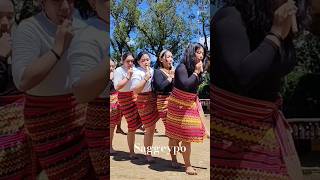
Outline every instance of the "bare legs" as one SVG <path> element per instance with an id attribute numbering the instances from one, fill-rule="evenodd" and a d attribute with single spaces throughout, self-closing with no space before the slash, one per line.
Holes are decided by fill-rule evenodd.
<path id="1" fill-rule="evenodd" d="M 195 170 L 191 165 L 190 161 L 191 149 L 191 143 L 189 142 L 184 142 L 184 141 L 180 144 L 185 147 L 186 151 L 184 152 L 182 152 L 183 158 L 185 163 L 186 173 L 189 175 L 195 175 L 197 174 Z"/>
<path id="2" fill-rule="evenodd" d="M 190 161 L 191 151 L 191 142 L 186 142 L 182 141 L 181 146 L 182 147 L 184 147 L 185 151 L 183 152 L 181 152 L 184 160 L 186 171 L 187 174 L 190 175 L 197 175 L 196 171 L 195 170 L 192 166 Z M 172 161 L 172 167 L 175 168 L 179 168 L 179 165 L 177 161 L 177 156 L 176 154 L 178 149 L 182 149 L 183 148 L 179 148 L 179 141 L 175 139 L 169 138 L 169 143 L 170 153 Z"/>
<path id="3" fill-rule="evenodd" d="M 134 150 L 135 136 L 135 131 L 130 132 L 130 130 L 127 134 L 127 140 L 130 153 L 130 158 L 132 159 L 136 158 Z"/>
<path id="4" fill-rule="evenodd" d="M 114 134 L 115 126 L 111 127 L 110 128 L 110 154 L 111 154 L 115 152 L 113 148 L 113 140 Z"/>
<path id="5" fill-rule="evenodd" d="M 174 151 L 179 149 L 179 141 L 171 138 L 169 138 L 169 143 L 170 153 L 172 161 L 172 164 L 171 164 L 173 168 L 179 168 L 179 165 L 177 161 L 177 157 L 176 153 L 178 152 Z"/>
<path id="6" fill-rule="evenodd" d="M 153 144 L 153 138 L 155 130 L 155 128 L 156 124 L 153 125 L 147 128 L 145 128 L 144 139 L 144 145 L 146 149 L 151 148 Z M 147 161 L 150 163 L 154 162 L 154 158 L 151 156 L 150 152 L 147 151 L 146 156 Z"/>

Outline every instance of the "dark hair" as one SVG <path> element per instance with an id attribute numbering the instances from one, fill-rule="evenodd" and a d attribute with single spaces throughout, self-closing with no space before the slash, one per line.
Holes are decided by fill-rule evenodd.
<path id="1" fill-rule="evenodd" d="M 24 1 L 22 7 L 20 11 L 19 17 L 18 18 L 18 13 L 15 13 L 15 20 L 17 24 L 18 24 L 25 19 L 26 19 L 35 15 L 41 12 L 41 6 L 33 1 L 26 1 L 28 0 Z M 15 7 L 16 5 L 17 7 L 16 3 L 12 0 L 11 1 Z"/>
<path id="2" fill-rule="evenodd" d="M 261 43 L 269 32 L 272 26 L 273 22 L 274 11 L 286 1 L 278 0 L 222 0 L 224 3 L 224 7 L 235 7 L 240 13 L 244 24 L 246 28 L 250 43 L 250 49 L 253 50 L 257 48 Z M 293 40 L 293 35 L 291 32 L 281 44 L 281 49 L 280 53 L 281 59 L 286 57 L 287 58 L 295 58 L 295 53 L 292 38 Z"/>
<path id="3" fill-rule="evenodd" d="M 156 64 L 155 62 L 155 67 L 154 68 L 156 69 L 163 68 L 163 64 L 161 63 L 161 59 L 165 56 L 167 52 L 171 52 L 169 50 L 165 49 L 161 51 L 158 58 L 157 59 Z"/>
<path id="4" fill-rule="evenodd" d="M 128 56 L 132 56 L 134 59 L 134 57 L 133 53 L 129 52 L 126 52 L 122 54 L 121 59 L 122 63 Z"/>
<path id="5" fill-rule="evenodd" d="M 213 0 L 215 4 L 224 4 L 223 7 L 229 7 L 234 6 L 240 13 L 246 27 L 249 37 L 250 41 L 250 45 L 252 50 L 259 46 L 262 41 L 270 30 L 272 26 L 273 21 L 274 11 L 284 3 L 287 1 L 283 0 L 226 0 Z M 308 12 L 310 5 L 310 0 L 295 0 L 298 7 L 297 16 L 297 23 L 300 30 L 305 29 L 309 24 L 310 20 L 310 16 L 308 16 Z M 291 42 L 294 35 L 290 33 L 287 38 L 287 42 Z"/>
<path id="6" fill-rule="evenodd" d="M 206 50 L 203 45 L 202 45 L 199 43 L 190 43 L 186 49 L 183 55 L 181 63 L 183 63 L 186 67 L 189 76 L 194 72 L 195 68 L 195 54 L 198 49 L 201 48 L 204 50 L 204 54 L 203 58 L 207 57 L 206 56 Z"/>
<path id="7" fill-rule="evenodd" d="M 246 27 L 248 36 L 249 36 L 250 44 L 252 50 L 256 48 L 262 41 L 270 30 L 272 25 L 273 19 L 273 14 L 275 10 L 276 9 L 275 4 L 277 0 L 224 0 L 225 4 L 224 6 L 227 7 L 235 7 L 240 13 Z"/>
<path id="8" fill-rule="evenodd" d="M 91 6 L 88 1 L 89 0 L 79 0 L 75 1 L 75 8 L 77 8 L 78 9 L 80 14 L 83 19 L 88 19 L 90 17 L 96 16 L 96 12 Z"/>
<path id="9" fill-rule="evenodd" d="M 135 65 L 138 66 L 139 66 L 138 62 L 142 57 L 143 55 L 147 54 L 149 57 L 150 59 L 150 56 L 148 52 L 146 51 L 141 51 L 137 56 L 135 59 Z"/>

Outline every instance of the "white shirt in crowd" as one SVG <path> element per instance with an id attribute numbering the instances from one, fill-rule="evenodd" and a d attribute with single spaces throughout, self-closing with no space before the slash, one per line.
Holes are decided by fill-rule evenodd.
<path id="1" fill-rule="evenodd" d="M 132 83 L 130 88 L 132 91 L 134 87 L 135 88 L 142 80 L 144 80 L 146 72 L 145 68 L 139 67 L 135 69 L 132 76 Z M 151 84 L 153 77 L 154 72 L 153 68 L 150 68 L 151 77 L 145 85 L 142 91 L 141 92 L 141 93 L 145 92 L 149 92 L 152 91 L 152 87 Z"/>
<path id="2" fill-rule="evenodd" d="M 128 68 L 127 70 L 125 67 L 121 66 L 117 68 L 116 68 L 114 72 L 114 77 L 113 81 L 115 89 L 118 86 L 119 82 L 123 80 L 123 79 L 127 77 Z M 132 78 L 131 78 L 122 89 L 118 90 L 120 92 L 129 92 L 133 90 L 130 89 L 132 82 Z M 133 70 L 134 72 L 136 68 L 134 66 Z"/>
<path id="3" fill-rule="evenodd" d="M 12 65 L 12 69 L 13 79 L 15 84 L 19 89 L 20 85 L 22 76 L 27 66 L 32 63 L 32 61 L 40 57 L 49 51 L 53 47 L 54 43 L 55 34 L 57 29 L 57 25 L 53 24 L 46 16 L 43 12 L 38 14 L 21 22 L 14 33 L 13 40 Z M 37 85 L 26 92 L 28 94 L 38 96 L 51 96 L 68 94 L 72 92 L 71 88 L 69 72 L 69 65 L 67 61 L 67 52 L 65 52 L 59 61 L 54 66 L 47 76 Z M 78 19 L 76 17 L 72 23 L 75 34 L 80 29 L 84 27 L 84 23 Z"/>
<path id="4" fill-rule="evenodd" d="M 81 78 L 84 74 L 93 69 L 99 65 L 101 61 L 109 61 L 108 57 L 109 43 L 109 33 L 107 29 L 107 24 L 100 19 L 96 17 L 91 17 L 87 22 L 88 26 L 80 31 L 73 39 L 69 49 L 68 58 L 70 65 L 71 83 L 73 84 Z M 109 92 L 108 86 L 100 95 L 99 97 L 107 97 Z"/>

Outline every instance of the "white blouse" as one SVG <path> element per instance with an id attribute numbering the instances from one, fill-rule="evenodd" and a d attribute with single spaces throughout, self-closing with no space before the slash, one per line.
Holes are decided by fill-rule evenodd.
<path id="1" fill-rule="evenodd" d="M 133 73 L 132 78 L 132 84 L 130 88 L 132 90 L 143 80 L 144 80 L 146 72 L 145 68 L 139 67 L 138 68 L 137 67 Z M 141 92 L 143 93 L 144 92 L 148 92 L 152 91 L 152 87 L 151 84 L 153 77 L 154 72 L 153 68 L 150 67 L 151 78 L 148 80 L 143 89 Z"/>

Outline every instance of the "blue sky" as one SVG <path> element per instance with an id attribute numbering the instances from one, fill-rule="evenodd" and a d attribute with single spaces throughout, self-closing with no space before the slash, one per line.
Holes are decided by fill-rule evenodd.
<path id="1" fill-rule="evenodd" d="M 198 33 L 194 33 L 192 36 L 191 42 L 200 42 L 203 43 L 204 41 L 203 35 Z M 195 16 L 196 17 L 199 15 L 199 8 L 197 5 L 193 5 L 189 11 L 188 9 L 189 13 L 191 11 Z M 178 14 L 183 15 L 183 10 L 184 12 L 187 8 L 187 5 L 183 3 L 183 4 L 178 6 L 177 11 Z M 146 11 L 148 8 L 148 7 L 147 3 L 144 2 L 139 5 L 139 6 L 142 11 Z M 130 34 L 131 38 L 129 42 L 134 43 L 134 38 L 136 37 L 136 33 L 132 33 Z M 113 21 L 111 16 L 111 20 L 110 33 L 112 36 L 114 28 L 112 21 Z M 204 11 L 210 12 L 210 7 L 211 6 L 208 5 L 204 6 Z M 199 26 L 196 28 L 202 29 L 201 24 L 196 24 Z M 154 62 L 156 58 L 155 57 L 151 57 L 151 58 Z M 207 28 L 207 35 L 209 35 L 209 28 Z M 110 47 L 110 51 L 112 52 L 113 51 L 112 47 Z M 197 22 L 197 18 L 195 18 L 193 21 Z M 208 43 L 210 44 L 210 39 L 208 39 Z M 186 18 L 187 18 L 187 16 L 183 16 Z M 202 39 L 202 42 L 201 41 Z"/>

